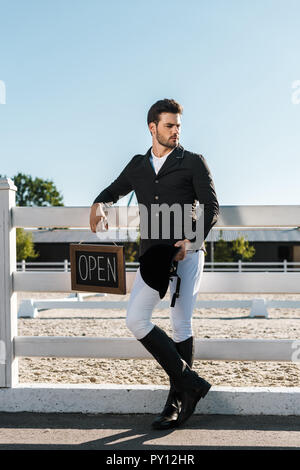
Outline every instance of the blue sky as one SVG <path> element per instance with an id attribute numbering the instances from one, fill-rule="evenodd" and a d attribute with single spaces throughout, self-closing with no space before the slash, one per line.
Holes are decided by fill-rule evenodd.
<path id="1" fill-rule="evenodd" d="M 183 105 L 181 144 L 187 149 L 204 155 L 212 173 L 220 205 L 253 204 L 299 204 L 300 144 L 300 105 L 292 102 L 292 84 L 300 78 L 300 0 L 294 0 L 138 0 L 84 0 L 0 1 L 0 80 L 6 84 L 6 104 L 0 104 L 0 173 L 12 176 L 20 171 L 33 176 L 52 179 L 63 195 L 66 206 L 89 206 L 97 195 L 116 178 L 133 155 L 145 152 L 152 145 L 146 122 L 147 111 L 154 102 L 162 98 L 174 98 Z"/>

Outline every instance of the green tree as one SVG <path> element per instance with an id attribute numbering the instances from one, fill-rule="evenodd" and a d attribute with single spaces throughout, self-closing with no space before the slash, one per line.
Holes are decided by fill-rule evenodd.
<path id="1" fill-rule="evenodd" d="M 234 259 L 234 261 L 242 260 L 247 261 L 251 259 L 254 255 L 255 253 L 255 249 L 254 247 L 249 245 L 249 241 L 247 240 L 242 236 L 241 236 L 237 238 L 232 242 L 232 251 Z"/>
<path id="2" fill-rule="evenodd" d="M 228 243 L 224 240 L 222 236 L 223 232 L 221 229 L 219 239 L 215 244 L 214 249 L 214 261 L 219 262 L 231 262 L 234 260 L 233 258 L 231 249 Z"/>
<path id="3" fill-rule="evenodd" d="M 125 259 L 126 262 L 135 262 L 136 260 L 137 255 L 137 251 L 135 248 L 135 243 L 133 242 L 129 242 L 124 245 Z"/>
<path id="4" fill-rule="evenodd" d="M 54 184 L 52 180 L 44 180 L 38 177 L 34 178 L 31 176 L 20 172 L 13 176 L 11 178 L 17 188 L 16 197 L 16 206 L 63 206 L 63 197 L 59 192 Z M 35 252 L 31 233 L 26 232 L 19 227 L 16 232 L 16 239 L 17 261 L 36 258 L 40 255 Z M 0 175 L 0 179 L 7 176 Z"/>
<path id="5" fill-rule="evenodd" d="M 17 257 L 17 261 L 20 261 L 30 259 L 34 259 L 38 257 L 39 253 L 35 252 L 34 247 L 34 245 L 32 237 L 32 233 L 26 233 L 24 229 L 22 228 L 17 228 L 16 231 L 16 243 Z"/>
<path id="6" fill-rule="evenodd" d="M 36 178 L 19 172 L 11 178 L 17 188 L 16 197 L 16 206 L 63 206 L 63 196 L 57 189 L 53 181 L 36 177 Z"/>
<path id="7" fill-rule="evenodd" d="M 214 256 L 214 260 L 218 262 L 235 262 L 239 260 L 250 260 L 254 256 L 255 252 L 255 248 L 249 245 L 249 241 L 244 238 L 244 236 L 240 236 L 234 240 L 231 244 L 223 239 L 223 232 L 221 229 L 219 240 L 215 244 Z"/>
<path id="8" fill-rule="evenodd" d="M 130 242 L 126 243 L 124 247 L 125 255 L 125 261 L 128 262 L 136 262 L 138 258 L 138 254 L 140 242 L 140 233 L 137 238 L 136 242 Z"/>
<path id="9" fill-rule="evenodd" d="M 19 206 L 63 206 L 63 198 L 52 181 L 47 179 L 47 181 L 37 177 L 33 179 L 30 175 L 26 175 L 19 172 L 13 179 L 14 183 L 18 189 L 16 196 L 16 204 Z"/>

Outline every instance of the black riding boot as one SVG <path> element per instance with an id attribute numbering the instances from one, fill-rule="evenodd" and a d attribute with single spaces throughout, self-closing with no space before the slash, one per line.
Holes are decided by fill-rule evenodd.
<path id="1" fill-rule="evenodd" d="M 167 429 L 173 427 L 176 423 L 180 411 L 181 403 L 181 398 L 174 386 L 172 379 L 170 377 L 170 388 L 166 403 L 160 415 L 156 417 L 151 426 L 156 429 Z M 185 360 L 188 365 L 192 368 L 193 361 L 194 357 L 194 338 L 190 336 L 187 340 L 180 342 L 174 342 L 176 348 L 181 358 Z"/>
<path id="2" fill-rule="evenodd" d="M 176 421 L 176 425 L 181 424 L 189 418 L 193 412 L 198 401 L 206 395 L 211 385 L 199 376 L 195 371 L 191 370 L 187 363 L 181 358 L 173 341 L 165 332 L 155 325 L 154 328 L 143 338 L 139 340 L 143 345 L 154 357 L 169 376 L 173 383 L 176 391 L 180 394 L 182 403 L 180 412 Z"/>

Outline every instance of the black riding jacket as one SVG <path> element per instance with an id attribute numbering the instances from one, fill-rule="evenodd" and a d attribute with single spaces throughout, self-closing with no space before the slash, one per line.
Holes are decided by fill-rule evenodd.
<path id="1" fill-rule="evenodd" d="M 199 248 L 206 252 L 204 242 L 209 232 L 217 221 L 219 213 L 219 206 L 214 185 L 211 174 L 205 159 L 202 155 L 193 153 L 185 149 L 179 144 L 169 155 L 157 174 L 155 172 L 150 161 L 151 147 L 145 155 L 135 155 L 116 179 L 96 197 L 93 203 L 103 202 L 105 206 L 110 206 L 115 203 L 122 197 L 134 190 L 139 204 L 143 204 L 148 210 L 148 233 L 150 233 L 151 223 L 150 210 L 152 205 L 168 204 L 170 207 L 176 203 L 183 207 L 185 203 L 196 207 L 196 203 L 204 204 L 204 237 L 200 244 Z M 170 222 L 170 235 L 166 240 L 159 232 L 159 238 L 141 238 L 140 247 L 141 256 L 149 247 L 158 243 L 174 243 L 185 238 L 195 242 L 195 238 L 185 236 L 184 231 L 181 237 L 175 239 L 171 215 Z M 191 211 L 192 227 L 195 227 L 195 213 Z"/>

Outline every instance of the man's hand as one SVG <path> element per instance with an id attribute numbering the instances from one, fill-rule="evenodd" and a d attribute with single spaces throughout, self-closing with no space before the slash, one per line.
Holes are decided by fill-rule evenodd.
<path id="1" fill-rule="evenodd" d="M 179 247 L 181 247 L 180 251 L 177 254 L 174 259 L 175 261 L 179 261 L 184 259 L 186 255 L 186 251 L 190 242 L 188 239 L 183 239 L 185 240 L 181 240 L 175 243 L 174 246 Z"/>
<path id="2" fill-rule="evenodd" d="M 101 203 L 96 203 L 91 206 L 90 213 L 90 227 L 92 232 L 96 233 L 96 228 L 98 224 L 101 220 L 106 218 L 103 208 Z M 106 228 L 108 231 L 108 223 L 106 223 Z"/>

